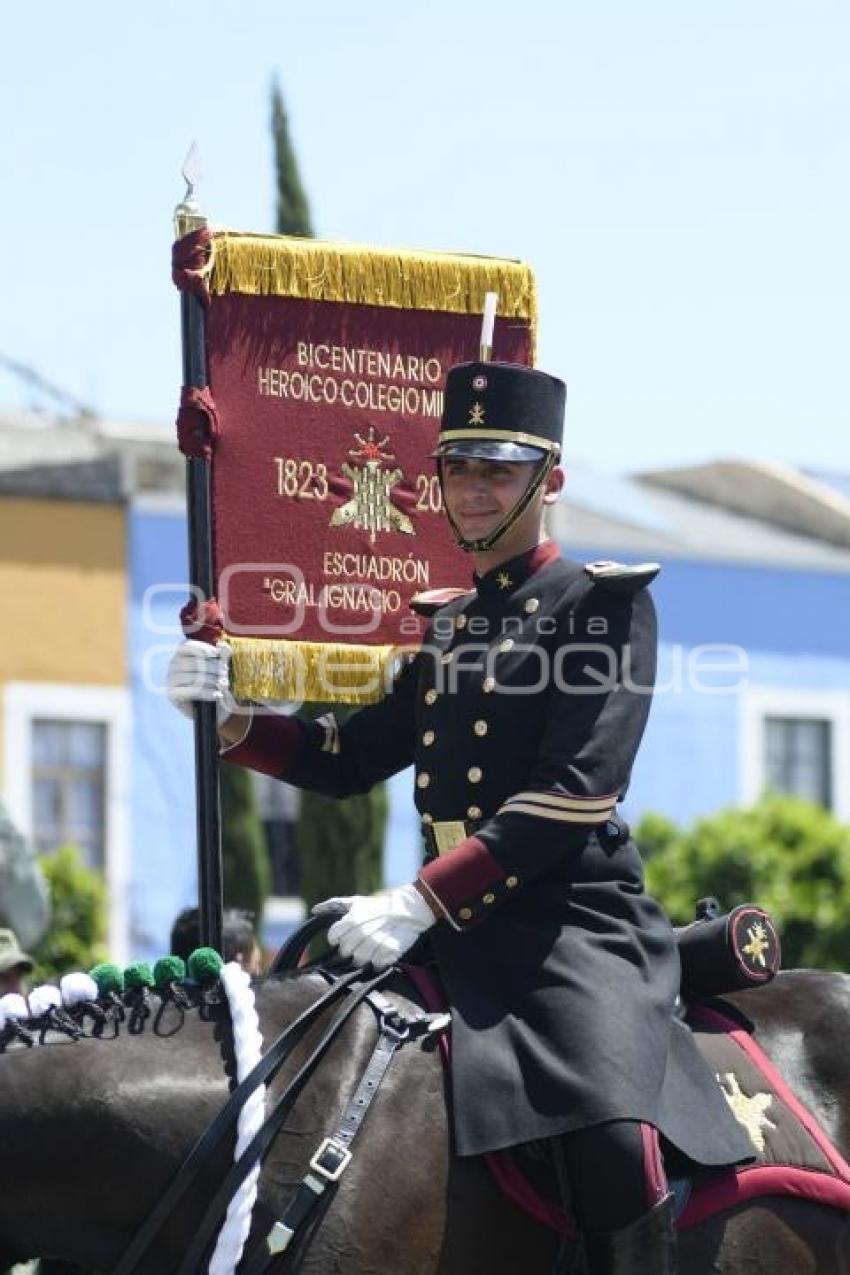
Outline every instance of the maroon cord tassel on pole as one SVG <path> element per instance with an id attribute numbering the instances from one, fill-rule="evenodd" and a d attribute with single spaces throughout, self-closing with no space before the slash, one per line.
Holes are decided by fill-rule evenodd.
<path id="1" fill-rule="evenodd" d="M 205 308 L 209 305 L 210 293 L 207 281 L 208 266 L 213 235 L 209 227 L 204 226 L 175 241 L 172 248 L 172 280 L 179 290 L 189 292 L 196 296 Z"/>
<path id="2" fill-rule="evenodd" d="M 197 598 L 190 598 L 181 610 L 180 615 L 181 625 L 185 636 L 214 645 L 220 640 L 224 632 L 223 614 L 216 598 L 210 598 L 199 607 Z"/>
<path id="3" fill-rule="evenodd" d="M 219 434 L 218 417 L 213 397 L 208 387 L 196 387 L 184 385 L 181 390 L 180 405 L 176 421 L 178 444 L 179 448 L 184 455 L 200 458 L 207 462 L 211 460 L 215 443 Z"/>

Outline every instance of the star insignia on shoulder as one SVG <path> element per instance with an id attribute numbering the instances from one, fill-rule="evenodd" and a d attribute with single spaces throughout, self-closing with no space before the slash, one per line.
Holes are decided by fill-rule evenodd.
<path id="1" fill-rule="evenodd" d="M 484 407 L 480 402 L 476 401 L 472 405 L 470 410 L 468 423 L 472 425 L 478 425 L 483 423 L 484 419 Z"/>
<path id="2" fill-rule="evenodd" d="M 776 1125 L 768 1119 L 766 1113 L 773 1100 L 773 1095 L 767 1092 L 756 1093 L 750 1097 L 743 1092 L 734 1073 L 728 1072 L 717 1078 L 724 1096 L 734 1116 L 747 1132 L 756 1150 L 762 1154 L 765 1149 L 764 1129 L 776 1129 Z"/>
<path id="3" fill-rule="evenodd" d="M 513 587 L 513 581 L 507 572 L 502 571 L 497 574 L 497 583 L 500 589 L 506 590 Z"/>

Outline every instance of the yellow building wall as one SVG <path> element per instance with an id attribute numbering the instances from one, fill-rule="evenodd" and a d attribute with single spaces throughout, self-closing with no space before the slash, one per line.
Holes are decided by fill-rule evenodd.
<path id="1" fill-rule="evenodd" d="M 116 686 L 126 684 L 126 520 L 124 507 L 54 500 L 0 498 L 0 697 L 6 681 L 57 682 Z"/>

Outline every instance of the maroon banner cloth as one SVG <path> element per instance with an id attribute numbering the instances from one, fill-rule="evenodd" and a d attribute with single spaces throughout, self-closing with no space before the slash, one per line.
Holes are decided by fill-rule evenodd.
<path id="1" fill-rule="evenodd" d="M 329 643 L 414 645 L 424 631 L 424 621 L 409 611 L 410 596 L 431 588 L 471 585 L 471 560 L 455 546 L 442 509 L 435 465 L 428 457 L 436 444 L 446 372 L 451 365 L 478 357 L 480 316 L 232 293 L 213 297 L 207 315 L 208 370 L 219 426 L 212 464 L 216 590 L 228 631 L 234 635 Z M 496 319 L 494 353 L 501 360 L 530 362 L 532 337 L 527 323 Z"/>

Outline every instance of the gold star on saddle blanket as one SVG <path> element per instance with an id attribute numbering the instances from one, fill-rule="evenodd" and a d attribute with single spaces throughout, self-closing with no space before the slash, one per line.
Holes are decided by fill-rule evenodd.
<path id="1" fill-rule="evenodd" d="M 768 1091 L 756 1092 L 749 1096 L 741 1089 L 738 1079 L 733 1071 L 717 1075 L 722 1091 L 735 1118 L 747 1133 L 756 1152 L 763 1154 L 766 1149 L 765 1132 L 769 1130 L 776 1131 L 778 1126 L 769 1119 L 768 1113 L 774 1102 L 774 1094 Z"/>

